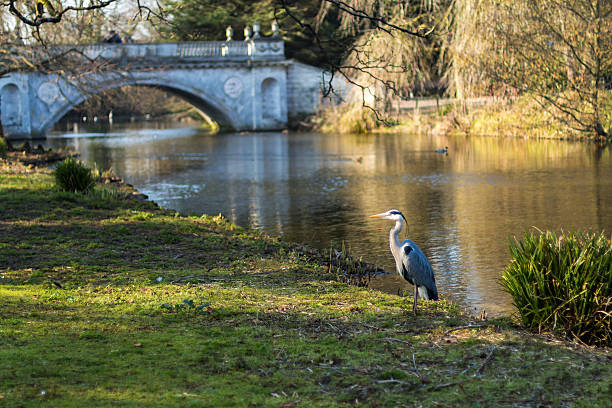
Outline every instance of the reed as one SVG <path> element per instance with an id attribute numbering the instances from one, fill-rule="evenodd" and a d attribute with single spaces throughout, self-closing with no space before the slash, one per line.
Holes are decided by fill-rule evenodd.
<path id="1" fill-rule="evenodd" d="M 502 275 L 501 282 L 504 288 L 512 297 L 524 325 L 530 329 L 539 331 L 548 330 L 566 335 L 588 345 L 612 345 L 611 317 L 612 313 L 612 244 L 603 232 L 599 234 L 580 232 L 562 233 L 558 236 L 550 231 L 544 232 L 540 231 L 536 234 L 526 233 L 523 240 L 511 239 L 510 248 L 512 259 Z"/>
<path id="2" fill-rule="evenodd" d="M 328 271 L 335 274 L 338 281 L 359 287 L 365 287 L 369 286 L 371 280 L 378 272 L 384 272 L 375 265 L 364 262 L 362 258 L 357 259 L 350 254 L 343 241 L 339 250 L 332 245 L 329 249 L 325 251 L 328 259 Z"/>
<path id="3" fill-rule="evenodd" d="M 370 132 L 377 128 L 380 124 L 377 119 L 376 114 L 373 110 L 358 104 L 348 104 L 340 106 L 334 106 L 323 109 L 319 112 L 318 123 L 318 129 L 325 133 L 360 134 L 365 134 Z"/>

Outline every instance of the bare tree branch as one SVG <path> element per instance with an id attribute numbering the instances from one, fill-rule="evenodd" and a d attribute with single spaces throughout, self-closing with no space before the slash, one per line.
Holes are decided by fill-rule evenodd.
<path id="1" fill-rule="evenodd" d="M 54 24 L 60 22 L 66 13 L 74 11 L 89 11 L 101 9 L 106 7 L 113 3 L 117 2 L 119 0 L 105 0 L 98 3 L 83 7 L 69 6 L 56 13 L 56 16 L 46 17 L 42 17 L 42 14 L 37 14 L 35 19 L 30 19 L 17 9 L 16 4 L 17 0 L 8 0 L 9 11 L 16 16 L 20 21 L 29 26 L 38 27 L 44 24 L 52 23 Z"/>

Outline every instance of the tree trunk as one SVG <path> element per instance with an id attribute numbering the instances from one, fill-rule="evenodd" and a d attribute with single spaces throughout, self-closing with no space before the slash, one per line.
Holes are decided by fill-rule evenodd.
<path id="1" fill-rule="evenodd" d="M 605 131 L 605 130 L 600 122 L 597 122 L 594 127 L 598 138 L 605 140 L 607 140 L 609 136 L 609 133 Z"/>

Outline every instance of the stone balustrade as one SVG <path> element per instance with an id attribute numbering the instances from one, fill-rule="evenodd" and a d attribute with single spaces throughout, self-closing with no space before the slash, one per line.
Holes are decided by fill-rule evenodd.
<path id="1" fill-rule="evenodd" d="M 58 47 L 58 52 L 66 52 L 72 50 L 81 53 L 88 58 L 94 60 L 106 59 L 108 60 L 132 62 L 140 60 L 146 60 L 150 62 L 154 60 L 162 64 L 176 62 L 227 61 L 264 60 L 275 59 L 284 60 L 284 40 L 276 38 L 272 39 L 263 38 L 246 41 L 218 41 L 139 44 L 112 44 L 104 43 L 87 45 L 67 46 Z"/>
<path id="2" fill-rule="evenodd" d="M 94 44 L 78 45 L 61 45 L 44 48 L 34 46 L 14 45 L 12 55 L 22 56 L 36 65 L 36 61 L 47 60 L 51 57 L 61 54 L 73 55 L 80 54 L 91 60 L 108 60 L 118 65 L 146 63 L 148 65 L 166 65 L 176 63 L 189 63 L 225 61 L 270 60 L 281 60 L 285 58 L 284 51 L 284 42 L 279 34 L 279 28 L 277 23 L 273 22 L 272 26 L 273 36 L 265 37 L 260 34 L 260 25 L 256 22 L 251 30 L 250 26 L 245 27 L 245 41 L 236 41 L 232 39 L 233 31 L 232 27 L 227 27 L 226 32 L 227 41 L 209 41 L 162 43 L 117 43 L 103 42 Z M 11 65 L 10 61 L 4 61 L 7 66 Z"/>

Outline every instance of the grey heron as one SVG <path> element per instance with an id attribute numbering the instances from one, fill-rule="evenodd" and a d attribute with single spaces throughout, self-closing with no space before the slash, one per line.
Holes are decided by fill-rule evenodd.
<path id="1" fill-rule="evenodd" d="M 395 260 L 397 273 L 414 286 L 414 290 L 413 313 L 416 315 L 418 297 L 428 300 L 438 300 L 438 293 L 433 270 L 426 256 L 416 244 L 410 240 L 406 240 L 400 243 L 399 238 L 399 234 L 402 230 L 404 222 L 408 225 L 405 216 L 398 210 L 392 209 L 383 213 L 372 215 L 371 218 L 375 218 L 395 221 L 395 226 L 389 231 L 389 241 L 391 252 Z"/>

